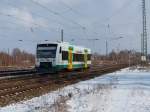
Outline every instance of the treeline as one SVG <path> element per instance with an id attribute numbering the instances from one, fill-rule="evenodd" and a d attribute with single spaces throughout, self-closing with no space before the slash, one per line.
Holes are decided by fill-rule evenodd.
<path id="1" fill-rule="evenodd" d="M 103 55 L 97 54 L 98 53 L 93 54 L 93 59 L 96 60 L 95 63 L 98 59 L 101 63 L 101 61 L 106 61 L 104 62 L 109 61 L 110 62 L 111 61 L 113 63 L 127 63 L 131 64 L 129 63 L 133 64 L 131 63 L 137 64 L 141 62 L 141 53 L 137 52 L 133 50 L 123 50 L 119 52 L 111 51 L 113 52 L 111 52 L 106 56 L 107 55 Z"/>
<path id="2" fill-rule="evenodd" d="M 32 54 L 25 51 L 20 50 L 19 48 L 14 48 L 16 49 L 13 49 L 11 53 L 8 52 L 0 51 L 0 66 L 11 66 L 15 67 L 13 66 L 20 67 L 25 67 L 34 66 L 35 62 L 35 56 Z"/>
<path id="3" fill-rule="evenodd" d="M 25 51 L 20 50 L 19 48 L 14 48 L 16 49 L 13 49 L 11 53 L 2 51 L 0 51 L 0 67 L 6 67 L 10 66 L 15 67 L 27 67 L 34 66 L 35 64 L 35 55 L 32 54 Z M 96 64 L 99 64 L 106 63 L 110 64 L 110 62 L 114 64 L 115 63 L 132 63 L 130 64 L 134 63 L 136 64 L 140 63 L 141 55 L 142 54 L 133 50 L 123 50 L 119 52 L 117 52 L 113 51 L 106 56 L 107 55 L 103 55 L 96 53 L 95 52 L 92 56 L 92 62 Z"/>

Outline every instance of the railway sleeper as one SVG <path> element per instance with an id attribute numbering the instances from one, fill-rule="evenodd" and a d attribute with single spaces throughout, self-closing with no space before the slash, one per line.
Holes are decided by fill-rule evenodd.
<path id="1" fill-rule="evenodd" d="M 7 103 L 9 103 L 9 100 L 12 100 L 16 98 L 17 95 L 19 101 L 19 98 L 21 101 L 24 97 L 24 99 L 27 98 L 26 95 L 29 97 L 29 96 L 33 97 L 34 96 L 42 94 L 40 93 L 45 93 L 47 91 L 48 93 L 48 90 L 54 90 L 58 88 L 63 87 L 63 86 L 71 84 L 81 80 L 82 79 L 83 81 L 86 77 L 84 76 L 87 76 L 87 78 L 90 78 L 90 76 L 98 76 L 97 74 L 101 73 L 100 71 L 96 71 L 95 69 L 94 73 L 93 72 L 88 74 L 82 73 L 84 74 L 79 74 L 82 76 L 78 76 L 76 75 L 72 77 L 72 80 L 68 80 L 71 78 L 67 78 L 66 75 L 61 77 L 64 77 L 59 79 L 61 80 L 58 81 L 59 83 L 54 84 L 54 82 L 57 82 L 57 80 L 55 80 L 55 78 L 50 82 L 52 83 L 48 83 L 48 79 L 45 84 L 43 81 L 42 83 L 44 84 L 35 84 L 31 86 L 30 84 L 30 86 L 26 86 L 23 88 L 17 90 L 16 93 L 18 94 L 13 94 L 16 92 L 14 90 L 9 92 L 8 91 L 8 95 L 7 99 L 9 99 Z M 107 72 L 112 70 L 113 71 L 117 69 L 119 69 L 122 67 L 117 67 L 111 68 L 111 67 L 108 69 L 104 69 L 103 68 L 102 73 L 105 72 Z M 6 97 L 3 97 L 1 96 L 0 99 L 4 98 Z M 9 95 L 10 93 L 11 97 Z M 11 99 L 8 98 L 10 97 Z M 1 105 L 1 100 L 0 103 Z M 93 73 L 94 75 L 92 75 Z M 2 95 L 1 93 L 0 96 L 1 95 Z M 18 93 L 17 92 L 18 90 Z"/>

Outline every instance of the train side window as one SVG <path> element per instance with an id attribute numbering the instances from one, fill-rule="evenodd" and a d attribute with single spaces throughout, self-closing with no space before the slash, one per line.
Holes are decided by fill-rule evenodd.
<path id="1" fill-rule="evenodd" d="M 91 60 L 91 54 L 88 54 L 88 60 Z"/>
<path id="2" fill-rule="evenodd" d="M 68 60 L 68 52 L 66 51 L 62 51 L 62 60 Z"/>
<path id="3" fill-rule="evenodd" d="M 74 54 L 73 61 L 79 62 L 83 62 L 84 60 L 84 54 Z"/>
<path id="4" fill-rule="evenodd" d="M 62 47 L 61 46 L 59 52 L 61 55 L 62 51 Z"/>
<path id="5" fill-rule="evenodd" d="M 73 54 L 73 61 L 77 61 L 77 54 Z"/>

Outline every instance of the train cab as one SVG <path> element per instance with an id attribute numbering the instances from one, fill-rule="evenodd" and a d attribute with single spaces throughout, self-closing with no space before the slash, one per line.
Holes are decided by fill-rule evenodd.
<path id="1" fill-rule="evenodd" d="M 43 72 L 48 71 L 52 71 L 53 68 L 56 64 L 56 60 L 57 48 L 58 44 L 54 43 L 52 44 L 39 44 L 37 45 L 36 58 L 36 66 L 37 70 Z"/>

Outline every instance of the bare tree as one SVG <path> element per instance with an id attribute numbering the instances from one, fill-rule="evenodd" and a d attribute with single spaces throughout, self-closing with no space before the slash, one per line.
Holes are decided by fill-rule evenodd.
<path id="1" fill-rule="evenodd" d="M 6 52 L 0 52 L 0 66 L 12 66 L 25 67 L 34 66 L 35 62 L 35 55 L 32 54 L 25 51 L 21 51 L 19 48 L 15 48 L 15 50 L 14 48 L 11 54 L 9 54 Z"/>

